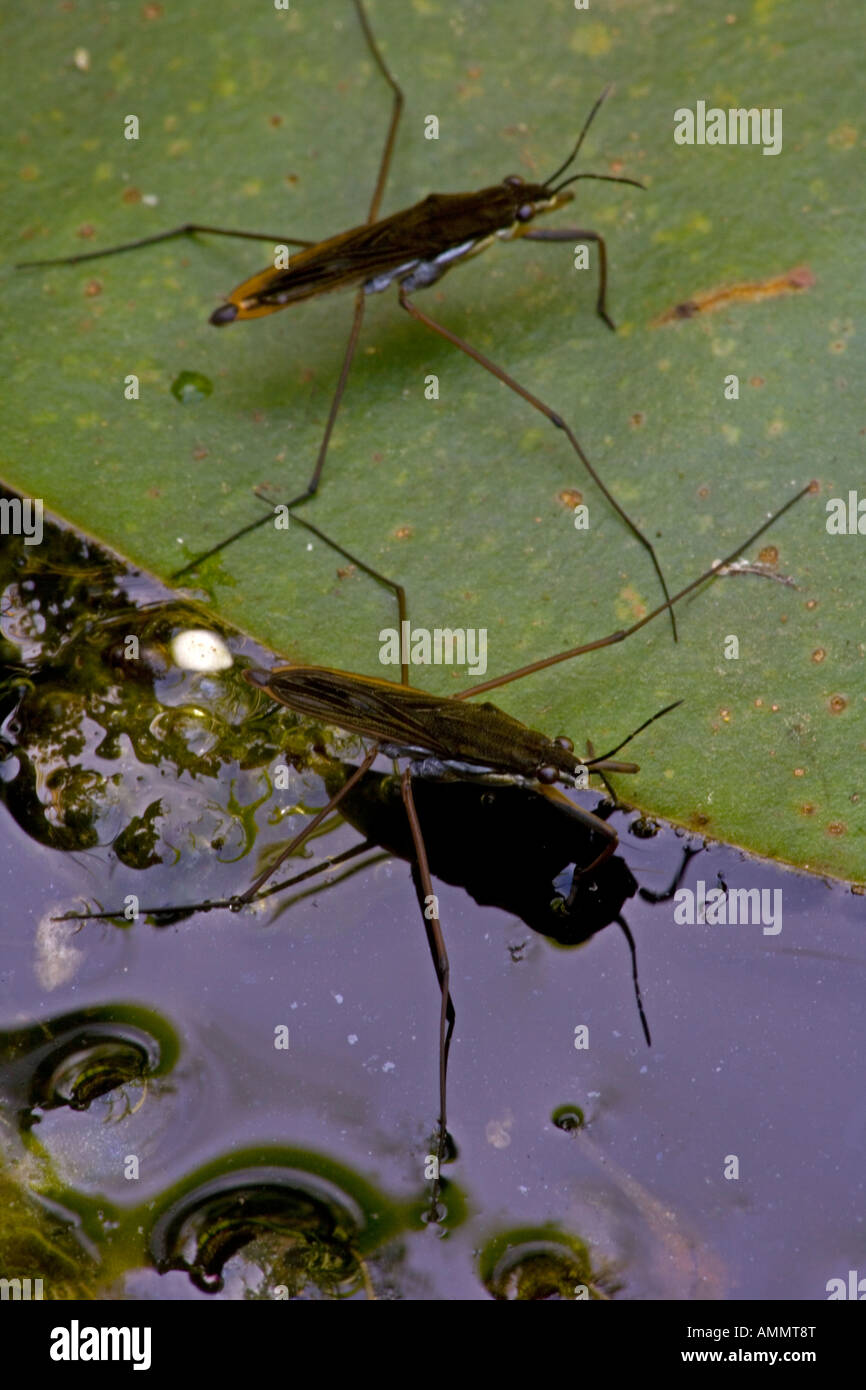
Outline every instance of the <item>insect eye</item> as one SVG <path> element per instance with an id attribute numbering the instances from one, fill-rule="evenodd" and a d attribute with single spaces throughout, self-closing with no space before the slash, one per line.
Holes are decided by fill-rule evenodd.
<path id="1" fill-rule="evenodd" d="M 549 785 L 556 783 L 559 777 L 559 773 L 558 769 L 552 766 L 543 766 L 538 771 L 537 775 L 538 781 L 544 784 Z"/>
<path id="2" fill-rule="evenodd" d="M 518 187 L 523 185 L 525 181 L 522 176 L 517 174 L 506 176 L 502 182 L 511 186 Z"/>
<path id="3" fill-rule="evenodd" d="M 516 211 L 516 219 L 520 222 L 528 222 L 535 216 L 535 208 L 530 204 L 524 204 Z"/>
<path id="4" fill-rule="evenodd" d="M 574 744 L 571 738 L 567 736 L 558 736 L 554 739 L 554 743 L 559 747 L 564 749 L 569 752 L 574 752 Z"/>

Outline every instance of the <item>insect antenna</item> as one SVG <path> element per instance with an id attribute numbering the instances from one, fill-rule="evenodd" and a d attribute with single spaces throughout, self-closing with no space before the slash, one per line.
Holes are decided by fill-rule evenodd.
<path id="1" fill-rule="evenodd" d="M 587 760 L 585 765 L 590 769 L 596 764 L 605 763 L 654 722 L 681 705 L 684 701 L 680 699 L 668 705 L 648 718 L 617 745 L 603 755 L 594 756 Z"/>
<path id="2" fill-rule="evenodd" d="M 623 183 L 644 189 L 645 185 L 639 181 L 628 177 L 591 173 L 578 173 L 559 184 L 554 184 L 556 180 L 569 168 L 576 158 L 592 121 L 603 103 L 612 90 L 612 84 L 608 84 L 597 99 L 585 121 L 574 148 L 564 162 L 542 185 L 552 194 L 556 194 L 564 188 L 581 179 L 588 178 L 603 181 Z"/>
<path id="3" fill-rule="evenodd" d="M 608 83 L 604 88 L 593 105 L 586 119 L 575 144 L 571 152 L 566 159 L 542 185 L 547 188 L 551 188 L 555 180 L 567 170 L 577 157 L 585 137 L 598 111 L 613 89 L 613 83 Z"/>
<path id="4" fill-rule="evenodd" d="M 645 190 L 646 186 L 641 181 L 624 176 L 617 176 L 588 172 L 583 172 L 575 175 L 555 187 L 550 189 L 550 193 L 554 194 L 573 183 L 581 179 L 590 179 L 627 184 Z"/>

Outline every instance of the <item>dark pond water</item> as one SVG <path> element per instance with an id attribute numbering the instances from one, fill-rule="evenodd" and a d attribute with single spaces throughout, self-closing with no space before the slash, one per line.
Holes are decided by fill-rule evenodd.
<path id="1" fill-rule="evenodd" d="M 418 789 L 447 945 L 457 1020 L 449 1071 L 449 1127 L 457 1153 L 444 1169 L 444 1221 L 430 1225 L 424 1167 L 436 1121 L 439 996 L 405 851 L 405 830 L 386 762 L 330 822 L 285 872 L 297 873 L 370 837 L 398 854 L 351 862 L 242 914 L 197 912 L 181 920 L 53 922 L 63 911 L 120 908 L 132 893 L 144 909 L 226 895 L 246 887 L 271 851 L 323 806 L 361 750 L 357 742 L 264 707 L 234 669 L 211 676 L 178 671 L 167 646 L 178 628 L 203 626 L 201 614 L 63 532 L 34 554 L 8 539 L 0 556 L 0 791 L 2 958 L 0 962 L 0 1077 L 6 1229 L 0 1236 L 0 1273 L 46 1277 L 47 1294 L 172 1299 L 288 1296 L 433 1299 L 590 1296 L 623 1299 L 825 1299 L 827 1281 L 866 1269 L 863 1227 L 865 900 L 848 889 L 683 838 L 667 827 L 648 838 L 632 813 L 613 813 L 621 849 L 566 915 L 560 907 L 574 868 L 597 852 L 568 815 L 526 791 L 456 786 Z M 762 919 L 737 925 L 712 920 L 740 889 L 765 890 Z M 618 914 L 633 934 L 652 1047 L 644 1043 L 628 944 Z M 241 664 L 271 663 L 253 644 L 224 633 Z M 130 634 L 140 639 L 137 661 L 123 647 Z M 700 921 L 685 922 L 689 889 Z M 676 899 L 662 896 L 680 873 Z M 699 910 L 702 890 L 718 907 Z M 590 808 L 598 794 L 572 794 Z"/>

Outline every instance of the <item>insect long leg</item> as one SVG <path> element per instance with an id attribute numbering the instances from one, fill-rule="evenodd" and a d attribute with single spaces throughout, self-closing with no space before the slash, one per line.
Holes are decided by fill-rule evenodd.
<path id="1" fill-rule="evenodd" d="M 617 914 L 615 920 L 625 935 L 630 950 L 635 997 L 647 1045 L 651 1046 L 651 1037 L 642 999 L 638 976 L 636 947 L 632 932 L 622 914 Z M 683 859 L 671 884 L 664 892 L 658 893 L 640 887 L 640 895 L 649 902 L 657 903 L 671 899 L 682 881 L 691 858 L 703 851 L 687 845 L 684 850 Z"/>
<path id="2" fill-rule="evenodd" d="M 425 928 L 440 987 L 441 1001 L 439 1027 L 439 1118 L 436 1159 L 436 1175 L 433 1181 L 431 1208 L 434 1220 L 437 1216 L 441 1164 L 444 1158 L 447 1132 L 447 1062 L 456 1016 L 450 993 L 450 965 L 437 911 L 431 910 L 435 901 L 425 846 L 412 790 L 410 769 L 406 768 L 401 775 L 401 791 L 412 835 L 424 903 L 422 904 Z"/>
<path id="3" fill-rule="evenodd" d="M 565 434 L 590 476 L 613 508 L 648 552 L 660 582 L 666 601 L 664 605 L 670 612 L 673 634 L 676 641 L 676 625 L 667 585 L 652 543 L 631 519 L 600 478 L 567 422 L 549 406 L 521 385 L 503 369 L 464 340 L 419 309 L 401 286 L 399 290 L 399 302 L 411 317 L 461 350 L 540 412 Z"/>
<path id="4" fill-rule="evenodd" d="M 625 935 L 631 953 L 632 974 L 635 996 L 645 1038 L 647 1045 L 651 1047 L 651 1036 L 643 1004 L 638 977 L 636 947 L 632 933 L 624 918 L 619 913 L 615 919 Z"/>
<path id="5" fill-rule="evenodd" d="M 436 1154 L 436 1174 L 431 1191 L 431 1218 L 436 1221 L 439 1215 L 440 1172 L 447 1138 L 447 1063 L 456 1016 L 450 992 L 450 965 L 438 913 L 428 914 L 426 907 L 435 900 L 426 850 L 412 790 L 410 769 L 406 767 L 401 776 L 401 793 L 412 836 L 421 888 L 420 901 L 427 938 L 439 985 L 441 1001 L 439 1029 L 439 1115 Z M 371 567 L 337 544 L 312 523 L 296 516 L 298 522 L 395 594 L 401 623 L 408 618 L 404 587 Z M 377 745 L 326 808 L 305 830 L 305 836 L 315 829 L 318 819 L 333 810 L 338 801 L 359 779 L 369 767 L 379 749 Z M 266 879 L 271 876 L 283 859 L 297 847 L 294 841 L 283 853 L 278 861 L 247 890 L 244 899 L 256 894 Z M 270 888 L 269 893 L 291 886 L 319 871 L 318 866 Z M 401 667 L 402 684 L 409 685 L 408 666 L 404 661 Z M 365 842 L 342 857 L 361 853 L 371 842 Z M 604 832 L 611 833 L 603 822 L 599 822 Z"/>
<path id="6" fill-rule="evenodd" d="M 376 183 L 370 204 L 367 221 L 371 223 L 376 220 L 389 173 L 397 131 L 404 101 L 402 90 L 384 60 L 374 36 L 361 0 L 353 0 L 366 41 L 375 62 L 392 92 L 392 110 Z"/>
<path id="7" fill-rule="evenodd" d="M 439 985 L 441 997 L 438 1047 L 439 1069 L 439 1116 L 436 1145 L 436 1170 L 431 1191 L 431 1220 L 439 1220 L 440 1173 L 447 1139 L 447 1063 L 456 1016 L 450 992 L 450 967 L 445 942 L 437 912 L 428 912 L 426 907 L 435 901 L 426 850 L 412 790 L 410 769 L 406 768 L 401 776 L 401 793 L 412 837 L 421 889 L 420 901 L 427 938 Z M 376 743 L 361 764 L 323 810 L 282 853 L 277 861 L 253 883 L 244 895 L 231 904 L 243 905 L 257 895 L 285 858 L 298 847 L 298 842 L 307 837 L 369 768 L 380 750 Z M 407 619 L 406 595 L 402 586 L 368 565 L 334 542 L 312 523 L 296 517 L 303 527 L 317 536 L 395 594 L 401 622 Z M 319 868 L 314 868 L 270 888 L 268 892 L 274 892 L 312 876 Z M 360 853 L 369 845 L 368 841 L 341 856 L 346 858 Z M 402 684 L 408 685 L 408 667 L 404 662 L 401 668 Z"/>
<path id="8" fill-rule="evenodd" d="M 610 857 L 619 846 L 619 837 L 616 830 L 599 817 L 583 808 L 579 808 L 582 813 L 581 818 L 588 827 L 604 836 L 605 842 L 603 849 L 588 865 L 575 870 L 571 888 L 566 903 L 567 910 L 572 908 L 583 880 L 591 877 Z"/>
<path id="9" fill-rule="evenodd" d="M 70 256 L 26 261 L 16 265 L 16 269 L 75 264 L 139 249 L 183 236 L 199 233 L 307 247 L 315 245 L 315 241 L 287 237 L 281 233 L 274 234 L 226 228 L 193 222 L 187 222 L 175 228 L 109 247 Z M 376 63 L 392 90 L 394 97 L 393 110 L 377 181 L 372 200 L 368 221 L 375 221 L 384 190 L 403 102 L 403 94 L 383 60 L 360 0 L 354 1 L 367 44 Z"/>
<path id="10" fill-rule="evenodd" d="M 606 302 L 607 278 L 607 259 L 606 244 L 601 234 L 589 229 L 565 228 L 550 229 L 538 228 L 523 232 L 523 240 L 554 242 L 568 242 L 579 240 L 595 242 L 598 246 L 599 258 L 599 284 L 596 308 L 596 312 L 611 330 L 615 331 L 615 325 L 608 313 Z"/>
<path id="11" fill-rule="evenodd" d="M 251 902 L 284 861 L 299 849 L 336 807 L 343 798 L 370 768 L 378 755 L 380 749 L 378 744 L 374 744 L 361 763 L 341 787 L 334 794 L 329 801 L 288 844 L 273 863 L 257 877 L 244 893 L 236 897 L 232 903 L 233 909 L 238 910 Z"/>
<path id="12" fill-rule="evenodd" d="M 421 888 L 421 904 L 425 929 L 440 989 L 441 1000 L 439 1030 L 439 1116 L 436 1153 L 436 1173 L 431 1191 L 431 1216 L 434 1221 L 439 1217 L 440 1169 L 444 1158 L 447 1135 L 447 1062 L 456 1016 L 449 988 L 450 967 L 443 934 L 437 913 L 428 917 L 424 907 L 435 899 L 425 846 L 412 790 L 410 769 L 406 768 L 401 776 L 401 793 L 412 836 Z M 358 559 L 309 522 L 297 517 L 297 521 L 395 594 L 401 623 L 408 617 L 404 587 Z M 369 756 L 338 793 L 343 796 L 369 766 L 379 749 L 376 745 Z M 316 871 L 309 870 L 279 885 L 272 885 L 271 891 L 290 886 Z M 404 662 L 401 667 L 401 682 L 408 686 L 408 665 Z M 259 878 L 248 892 L 254 892 L 263 880 Z M 336 802 L 333 798 L 326 810 L 332 810 Z M 285 852 L 276 863 L 282 862 Z M 267 876 L 277 868 L 275 864 Z"/>
<path id="13" fill-rule="evenodd" d="M 361 289 L 356 292 L 353 318 L 342 365 L 312 474 L 304 490 L 285 505 L 292 510 L 310 499 L 318 491 L 333 431 L 353 362 L 365 312 L 366 293 Z M 378 47 L 361 0 L 353 0 L 368 47 L 376 65 L 392 91 L 392 109 L 375 185 L 368 211 L 366 223 L 376 222 L 390 169 L 396 136 L 404 100 L 402 90 L 387 65 Z M 267 518 L 260 518 L 236 531 L 176 571 L 172 578 L 178 579 L 239 539 L 266 523 Z"/>
<path id="14" fill-rule="evenodd" d="M 199 233 L 307 247 L 315 245 L 315 241 L 287 237 L 282 234 L 268 234 L 244 230 L 231 229 L 192 222 L 187 222 L 175 228 L 102 249 L 65 257 L 42 259 L 19 263 L 15 268 L 27 268 L 75 264 L 138 249 L 183 236 Z M 362 4 L 362 0 L 354 0 L 355 6 L 367 45 L 377 66 L 392 90 L 393 98 L 392 112 L 380 166 L 367 220 L 372 223 L 376 219 L 387 179 L 403 102 L 403 93 L 390 72 L 380 52 Z"/>
<path id="15" fill-rule="evenodd" d="M 682 861 L 673 879 L 667 888 L 660 892 L 643 887 L 639 888 L 639 894 L 644 900 L 655 904 L 670 900 L 675 894 L 682 882 L 691 859 L 704 851 L 704 847 L 687 845 L 683 849 Z"/>
<path id="16" fill-rule="evenodd" d="M 15 268 L 20 269 L 60 265 L 70 265 L 110 256 L 138 249 L 180 237 L 197 233 L 286 244 L 301 247 L 309 247 L 315 245 L 313 241 L 285 237 L 281 234 L 268 234 L 250 231 L 224 228 L 190 222 L 175 228 L 110 247 L 66 257 L 34 260 L 18 263 Z"/>
<path id="17" fill-rule="evenodd" d="M 439 1174 L 444 1156 L 447 1136 L 447 1062 L 456 1016 L 449 989 L 450 967 L 438 913 L 428 917 L 424 907 L 434 899 L 428 859 L 412 790 L 410 769 L 406 768 L 401 776 L 401 792 L 412 836 L 423 899 L 421 903 L 426 934 L 440 988 L 441 1003 L 439 1033 L 439 1116 L 436 1157 L 436 1174 L 431 1191 L 431 1211 L 433 1219 L 437 1219 L 440 1187 Z M 337 544 L 316 526 L 300 517 L 295 517 L 298 522 L 395 594 L 401 623 L 408 618 L 404 587 L 368 565 Z M 272 885 L 271 892 L 300 881 L 318 870 L 312 869 L 279 885 Z M 344 794 L 366 768 L 363 764 L 339 793 Z M 409 685 L 408 666 L 405 662 L 401 665 L 401 684 Z M 604 833 L 612 834 L 603 822 L 598 822 Z M 261 879 L 247 891 L 254 892 Z M 358 853 L 366 846 L 356 847 L 354 853 Z M 327 809 L 333 809 L 333 801 Z"/>
<path id="18" fill-rule="evenodd" d="M 407 607 L 405 590 L 402 585 L 377 570 L 343 547 L 312 523 L 298 515 L 293 519 L 305 529 L 313 534 L 363 572 L 388 589 L 395 595 L 400 623 L 407 620 Z M 408 672 L 408 663 L 404 660 L 401 664 L 401 684 L 409 685 Z M 260 489 L 254 489 L 256 496 L 272 505 Z"/>
<path id="19" fill-rule="evenodd" d="M 257 896 L 256 902 L 275 895 L 291 887 L 341 866 L 367 852 L 376 848 L 375 841 L 366 840 L 338 854 L 326 857 L 318 863 L 290 878 L 264 888 Z M 235 897 L 184 905 L 162 905 L 151 907 L 139 907 L 138 915 L 142 917 L 155 916 L 176 917 L 179 913 L 188 914 L 218 910 L 231 910 L 236 902 Z M 95 912 L 69 913 L 52 918 L 56 921 L 69 920 L 99 920 L 108 921 L 125 916 L 121 909 Z M 347 872 L 345 878 L 372 866 L 381 860 L 390 858 L 390 854 L 379 852 Z"/>
<path id="20" fill-rule="evenodd" d="M 586 829 L 603 837 L 606 842 L 601 853 L 584 868 L 576 869 L 572 882 L 572 887 L 566 902 L 566 909 L 571 910 L 578 893 L 582 880 L 592 873 L 614 853 L 619 843 L 618 833 L 603 819 L 579 804 L 568 799 L 555 787 L 540 785 L 538 791 L 548 799 L 564 806 L 571 817 Z"/>
<path id="21" fill-rule="evenodd" d="M 371 852 L 369 858 L 354 866 L 332 882 L 342 881 L 391 858 L 391 853 L 379 849 L 375 841 L 366 839 L 339 854 L 327 856 L 318 863 L 289 878 L 270 885 L 260 893 L 259 898 L 277 894 L 344 865 L 366 853 Z M 321 890 L 321 885 L 315 885 L 309 892 L 317 892 Z M 299 894 L 290 903 L 299 899 L 306 894 Z"/>
<path id="22" fill-rule="evenodd" d="M 332 434 L 350 372 L 363 321 L 366 297 L 362 289 L 356 293 L 353 319 L 340 373 L 312 474 L 304 490 L 285 504 L 290 511 L 315 495 L 318 489 Z M 179 579 L 244 536 L 256 530 L 268 522 L 269 517 L 264 515 L 238 529 L 204 552 L 198 555 L 171 575 L 172 580 Z"/>
<path id="23" fill-rule="evenodd" d="M 762 524 L 753 534 L 743 541 L 725 558 L 709 568 L 666 601 L 627 628 L 620 629 L 604 637 L 539 660 L 498 677 L 475 685 L 455 694 L 452 698 L 465 699 L 505 685 L 525 676 L 586 653 L 624 641 L 715 575 L 755 542 L 790 509 L 809 492 L 817 491 L 819 485 L 814 480 L 800 490 Z"/>
<path id="24" fill-rule="evenodd" d="M 139 910 L 139 915 L 173 914 L 177 912 L 206 912 L 222 909 L 239 911 L 255 899 L 272 895 L 285 885 L 277 885 L 263 891 L 264 886 L 284 861 L 298 850 L 338 805 L 343 798 L 370 768 L 380 750 L 378 744 L 374 744 L 360 765 L 330 799 L 324 808 L 319 811 L 288 844 L 273 863 L 261 873 L 244 893 L 223 899 L 202 901 L 198 903 Z M 125 915 L 123 909 L 113 911 L 62 914 L 52 920 L 108 920 Z M 353 853 L 361 851 L 356 847 Z"/>

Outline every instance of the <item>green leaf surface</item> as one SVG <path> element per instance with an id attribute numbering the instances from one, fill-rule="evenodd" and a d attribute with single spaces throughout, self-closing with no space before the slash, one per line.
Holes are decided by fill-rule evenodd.
<path id="1" fill-rule="evenodd" d="M 864 486 L 862 210 L 862 114 L 839 76 L 840 54 L 855 53 L 862 37 L 859 5 L 829 0 L 819 15 L 804 1 L 657 6 L 614 0 L 580 11 L 561 0 L 370 1 L 371 21 L 407 96 L 383 212 L 437 192 L 481 188 L 512 172 L 543 179 L 561 162 L 604 83 L 617 83 L 582 151 L 581 168 L 643 179 L 647 190 L 587 181 L 547 225 L 595 227 L 608 241 L 613 336 L 594 314 L 595 270 L 575 270 L 571 244 L 498 245 L 418 297 L 420 305 L 499 363 L 569 420 L 602 477 L 656 544 L 672 590 L 686 584 L 813 476 L 821 483 L 766 539 L 791 586 L 749 574 L 717 580 L 680 606 L 678 646 L 664 617 L 625 643 L 505 687 L 495 702 L 535 727 L 605 749 L 674 698 L 686 703 L 635 740 L 640 776 L 618 782 L 621 795 L 646 810 L 771 857 L 844 878 L 864 880 L 866 725 L 861 578 L 866 537 L 827 534 L 826 501 Z M 13 260 L 80 253 L 193 220 L 305 238 L 326 237 L 364 220 L 390 111 L 388 93 L 368 54 L 350 0 L 297 0 L 288 11 L 210 0 L 210 4 L 76 4 L 37 24 L 26 8 L 5 16 L 3 200 L 9 229 L 3 287 L 6 322 L 0 479 L 161 577 L 259 513 L 254 484 L 288 499 L 304 487 L 316 455 L 351 321 L 352 295 L 334 295 L 217 332 L 206 319 L 233 286 L 268 263 L 271 246 L 201 235 L 78 266 L 15 271 Z M 319 493 L 304 515 L 407 588 L 414 626 L 487 628 L 490 676 L 621 627 L 660 598 L 648 557 L 591 484 L 561 433 L 476 365 L 402 315 L 393 292 L 369 297 L 364 332 Z M 286 656 L 381 676 L 379 631 L 396 622 L 392 598 L 296 526 L 286 534 L 265 526 L 207 565 L 198 577 L 216 611 Z M 673 111 L 707 105 L 782 108 L 783 152 L 771 158 L 755 147 L 675 145 Z M 687 318 L 659 323 L 675 306 L 732 286 L 783 280 L 803 266 L 800 290 L 738 295 Z M 413 672 L 418 683 L 445 695 L 478 679 L 444 666 Z M 576 531 L 564 490 L 578 490 L 589 507 L 590 529 Z M 739 400 L 724 399 L 725 376 L 738 374 Z M 140 378 L 140 400 L 123 398 L 128 375 Z M 139 117 L 140 139 L 124 139 L 126 116 Z M 424 398 L 428 375 L 439 377 L 439 400 Z M 439 139 L 425 139 L 427 116 L 438 116 Z"/>

